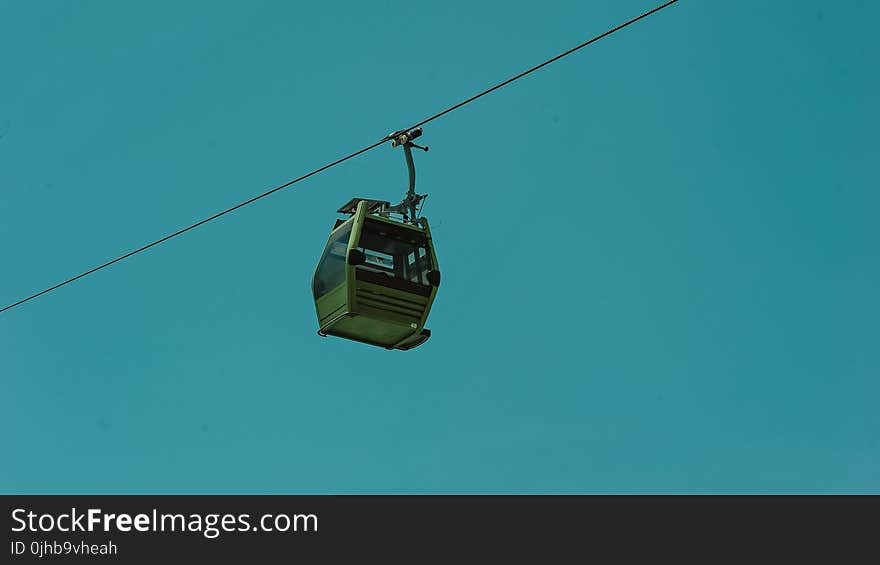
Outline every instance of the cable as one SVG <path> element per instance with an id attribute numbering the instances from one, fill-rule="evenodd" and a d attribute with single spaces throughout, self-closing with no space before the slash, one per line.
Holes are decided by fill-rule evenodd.
<path id="1" fill-rule="evenodd" d="M 153 247 L 263 198 L 375 148 L 392 139 L 394 134 L 390 134 L 381 140 L 292 180 L 168 235 L 57 284 L 4 307 L 0 309 L 0 313 L 4 312 L 96 272 L 134 255 Z M 671 0 L 615 27 L 539 64 L 421 121 L 399 132 L 407 132 L 439 118 L 492 92 L 618 31 L 663 9 L 679 1 Z"/>
<path id="2" fill-rule="evenodd" d="M 136 254 L 146 250 L 222 216 L 274 193 L 363 153 L 372 149 L 388 141 L 384 139 L 369 146 L 359 150 L 335 161 L 252 198 L 177 231 L 153 242 L 134 250 L 82 273 L 0 309 L 1 313 L 68 284 Z"/>
<path id="3" fill-rule="evenodd" d="M 614 28 L 601 34 L 533 67 L 477 94 L 453 106 L 415 124 L 405 131 L 408 131 L 432 121 L 496 90 L 529 74 L 612 34 L 673 4 L 679 0 L 672 0 L 621 24 Z"/>

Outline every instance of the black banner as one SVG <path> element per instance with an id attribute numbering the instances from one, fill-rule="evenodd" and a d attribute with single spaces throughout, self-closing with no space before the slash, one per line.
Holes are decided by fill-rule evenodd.
<path id="1" fill-rule="evenodd" d="M 6 563 L 111 561 L 119 563 L 196 562 L 291 562 L 302 559 L 320 563 L 356 559 L 363 562 L 483 561 L 585 562 L 609 554 L 614 562 L 632 557 L 657 559 L 693 555 L 712 560 L 733 555 L 758 559 L 806 554 L 814 558 L 824 553 L 837 562 L 847 554 L 862 555 L 876 535 L 877 497 L 810 496 L 292 496 L 7 496 L 3 497 Z"/>

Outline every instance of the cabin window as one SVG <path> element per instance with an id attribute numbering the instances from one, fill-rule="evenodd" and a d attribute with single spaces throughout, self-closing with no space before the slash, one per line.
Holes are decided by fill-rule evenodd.
<path id="1" fill-rule="evenodd" d="M 351 224 L 350 222 L 332 235 L 326 246 L 316 271 L 313 282 L 313 291 L 316 299 L 322 296 L 345 282 L 347 249 L 351 232 Z"/>
<path id="2" fill-rule="evenodd" d="M 398 228 L 374 221 L 364 221 L 358 249 L 366 255 L 365 263 L 356 267 L 359 269 L 428 286 L 427 272 L 431 270 L 430 254 L 427 249 L 424 235 L 413 230 Z"/>

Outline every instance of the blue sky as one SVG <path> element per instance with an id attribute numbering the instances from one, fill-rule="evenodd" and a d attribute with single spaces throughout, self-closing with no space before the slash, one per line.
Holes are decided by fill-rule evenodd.
<path id="1" fill-rule="evenodd" d="M 877 209 L 878 50 L 873 23 L 880 9 L 870 2 L 683 2 L 429 125 L 422 140 L 432 151 L 415 155 L 443 278 L 425 346 L 403 354 L 318 336 L 309 280 L 339 206 L 353 196 L 398 199 L 407 177 L 401 152 L 385 146 L 76 283 L 0 315 L 0 491 L 31 493 L 835 493 L 880 492 L 879 273 Z M 655 6 L 642 1 L 550 1 L 538 3 L 462 2 L 295 3 L 291 2 L 15 2 L 0 6 L 0 302 L 6 304 L 207 216 L 374 141 Z"/>

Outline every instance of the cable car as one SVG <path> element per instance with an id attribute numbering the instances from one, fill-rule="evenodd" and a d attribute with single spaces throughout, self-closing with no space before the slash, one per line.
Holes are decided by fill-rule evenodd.
<path id="1" fill-rule="evenodd" d="M 415 194 L 415 171 L 410 148 L 429 149 L 414 144 L 411 140 L 421 135 L 421 128 L 408 132 L 399 132 L 390 135 L 393 146 L 403 145 L 410 178 L 410 186 L 405 198 L 400 204 L 393 206 L 387 201 L 354 198 L 336 212 L 351 216 L 336 221 L 315 271 L 312 284 L 320 336 L 335 336 L 389 349 L 409 350 L 427 341 L 432 332 L 424 327 L 440 283 L 440 273 L 427 219 L 418 216 L 419 204 L 427 196 Z M 395 219 L 391 215 L 401 215 L 402 219 Z"/>

